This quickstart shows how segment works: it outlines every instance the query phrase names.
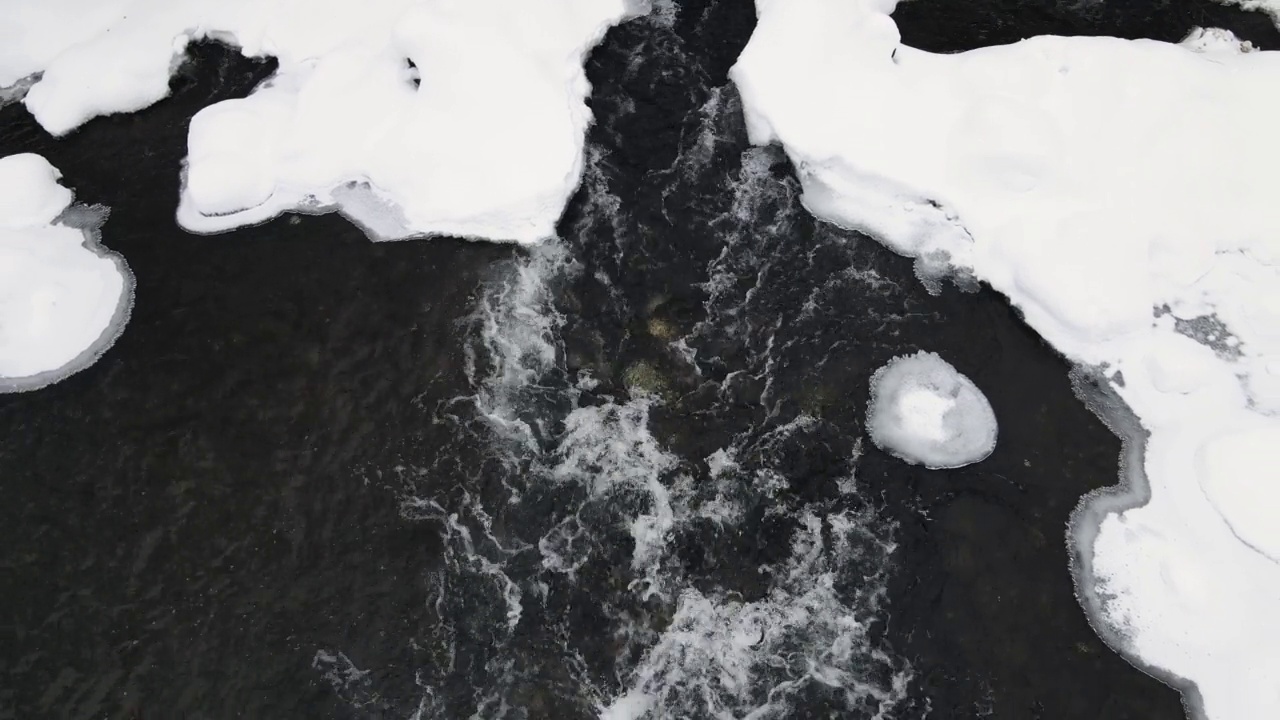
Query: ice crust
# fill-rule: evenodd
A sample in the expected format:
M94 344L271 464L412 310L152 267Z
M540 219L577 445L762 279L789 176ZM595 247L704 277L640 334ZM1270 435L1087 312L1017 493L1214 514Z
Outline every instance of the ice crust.
M533 243L549 236L581 174L583 134L592 117L584 101L589 88L582 65L585 55L609 27L643 7L625 0L560 0L549 4L514 0L373 0L357 3L334 0L19 0L0 29L0 88L41 72L23 101L45 130L61 136L95 116L141 109L165 97L172 68L192 39L213 38L236 44L245 55L277 57L280 69L249 97L215 103L194 117L178 218L187 230L209 234L261 222L287 211L342 211L377 240L441 234Z
M916 354L896 357L876 371L871 380L871 394L867 414L867 429L872 442L878 447L908 462L935 469L960 467L983 460L994 450L998 431L995 415L985 396L970 380L935 353L921 351Z
M1215 720L1280 717L1280 527L1280 477L1280 219L1272 170L1279 163L1280 53L1256 52L1222 30L1195 33L1181 45L1100 37L1044 37L952 55L935 55L902 45L892 17L893 0L756 0L759 25L731 75L741 92L753 142L781 142L799 170L807 207L820 218L867 232L904 255L917 257L921 273L970 272L1008 296L1042 336L1081 367L1100 368L1149 434L1140 461L1129 466L1127 500L1087 498L1080 540L1088 571L1076 579L1099 632L1132 659L1166 678L1194 682L1193 710Z
M32 390L57 381L92 364L120 334L132 303L132 279L122 259L96 245L96 224L101 222L102 210L71 210L72 192L58 183L60 172L39 155L21 154L0 158L0 393Z

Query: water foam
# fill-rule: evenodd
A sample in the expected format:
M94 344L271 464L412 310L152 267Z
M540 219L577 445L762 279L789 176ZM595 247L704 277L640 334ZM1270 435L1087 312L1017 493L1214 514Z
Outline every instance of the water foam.
M845 512L827 513L820 508L805 508L797 518L801 526L793 538L790 555L780 567L770 569L775 579L766 597L748 602L727 593L706 594L693 588L682 591L669 625L632 674L628 689L601 711L602 720L637 720L644 717L788 718L825 701L829 707L863 711L866 718L885 718L905 692L910 672L894 668L894 661L884 653L869 649L868 624L881 610L883 578L859 576L851 569L861 566L854 554L865 552L867 538L884 554L874 562L882 567L894 547L877 537L866 538L869 520Z

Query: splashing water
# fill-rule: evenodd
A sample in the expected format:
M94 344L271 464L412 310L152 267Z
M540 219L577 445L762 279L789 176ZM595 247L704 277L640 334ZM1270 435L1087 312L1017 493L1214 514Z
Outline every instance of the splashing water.
M425 648L416 678L421 701L403 715L416 718L653 717L781 718L817 709L850 717L887 718L905 694L911 668L880 639L885 589L893 552L892 527L856 490L860 427L812 413L791 400L800 353L812 352L796 314L851 284L864 284L846 237L827 233L818 239L847 269L818 290L795 283L791 243L803 215L794 181L785 179L777 152L747 148L735 93L728 87L691 91L688 132L670 167L651 174L644 198L622 202L609 142L590 144L583 182L560 237L495 268L467 325L470 392L435 408L435 420L453 428L455 440L429 468L405 472L404 518L438 526L445 555L430 576L426 629L414 642ZM685 63L678 37L658 13L636 37L658 51L643 56ZM667 314L675 292L692 286L700 296L689 316ZM662 223L678 226L697 242L675 241ZM619 101L611 112L636 113L634 105Z

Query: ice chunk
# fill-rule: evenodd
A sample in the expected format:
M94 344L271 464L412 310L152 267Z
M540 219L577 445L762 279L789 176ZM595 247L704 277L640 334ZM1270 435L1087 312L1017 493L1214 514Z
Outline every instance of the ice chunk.
M122 259L96 245L96 225L102 221L101 210L71 208L72 192L58 183L60 173L40 155L24 154L0 158L0 392L14 392L34 389L55 382L92 364L120 334L132 303L132 280Z
M871 381L871 394L867 415L867 431L876 446L912 464L920 464L930 468L954 468L981 461L994 450L997 436L997 422L993 411L984 394L966 377L935 353L921 351L913 355L896 357L875 372Z
M644 7L628 0L558 0L541 4L518 0L183 0L116 0L104 4L82 0L25 2L0 32L0 72L0 86L38 72L44 73L26 94L25 105L48 132L62 135L97 115L137 110L165 97L173 64L190 40L209 37L237 44L245 55L277 57L278 72L246 98L220 102L200 112L190 125L188 158L177 219L189 231L211 233L262 222L286 211L342 211L376 240L440 234L532 243L549 237L582 172L584 135L591 118L583 60L609 27Z

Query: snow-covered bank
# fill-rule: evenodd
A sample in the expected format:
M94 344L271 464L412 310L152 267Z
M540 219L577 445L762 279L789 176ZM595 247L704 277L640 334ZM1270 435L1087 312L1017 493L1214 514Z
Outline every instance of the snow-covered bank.
M0 88L42 72L23 100L47 131L63 135L95 116L141 109L165 97L172 68L192 39L215 38L237 45L245 55L277 57L280 70L248 98L221 102L202 111L192 122L179 222L194 232L217 232L264 221L285 211L341 211L378 240L438 233L531 243L549 236L581 173L583 136L592 116L584 101L589 89L582 66L586 54L609 27L643 7L626 0L562 0L550 5L504 0L375 0L367 3L233 0L53 0L20 3L0 32Z
M1142 502L1149 482L1150 503L1119 512L1089 505L1097 531L1080 589L1099 629L1136 661L1195 682L1209 718L1280 717L1280 531L1271 518L1280 507L1280 450L1280 222L1271 170L1279 165L1280 53L1252 52L1225 32L1198 33L1181 46L1148 41L1045 37L943 57L901 45L889 0L756 0L760 24L734 70L753 142L782 142L798 169L809 209L829 221L868 232L917 262L926 279L957 270L976 275L1009 297L1041 335L1081 366L1101 367L1149 434L1143 467L1133 468L1128 506Z
M39 155L23 154L0 158L0 393L32 390L57 381L94 363L119 335L127 319L132 300L132 279L122 259L96 245L96 226L103 219L101 210L71 207L72 192L58 183L60 172Z

